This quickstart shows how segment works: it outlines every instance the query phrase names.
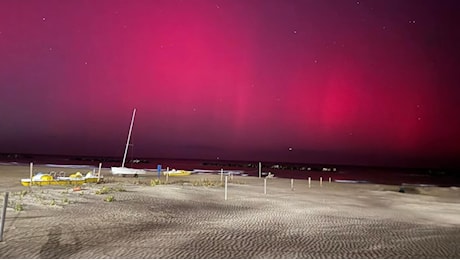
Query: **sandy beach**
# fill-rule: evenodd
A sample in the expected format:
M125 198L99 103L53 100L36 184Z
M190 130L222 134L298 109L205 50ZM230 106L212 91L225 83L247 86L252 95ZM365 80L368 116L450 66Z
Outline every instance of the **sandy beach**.
M267 187L264 195L264 178L235 176L228 180L227 201L220 175L194 175L183 177L170 177L167 184L164 176L160 184L150 185L157 175L152 173L136 178L113 177L107 169L103 169L104 183L83 185L80 191L74 191L72 187L61 186L25 187L20 185L20 178L29 178L29 166L0 165L0 201L3 205L3 193L10 192L3 237L0 247L0 258L460 258L460 189L455 187L444 188L434 187L407 187L404 194L399 192L400 186L368 184L329 183L325 177L321 188L318 180L312 181L309 189L307 180L295 180L293 189L290 179L272 178L266 180ZM88 169L62 169L36 166L34 172L64 171L71 173Z

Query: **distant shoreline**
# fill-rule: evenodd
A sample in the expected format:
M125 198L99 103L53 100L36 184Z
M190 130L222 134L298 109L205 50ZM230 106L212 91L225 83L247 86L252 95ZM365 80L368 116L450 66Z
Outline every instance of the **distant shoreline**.
M445 187L455 186L460 187L460 178L459 171L453 171L422 169L412 169L393 167L360 166L340 165L288 163L284 163L262 162L262 172L267 173L269 172L280 178L305 179L309 177L317 181L321 176L326 182L328 179L349 182L357 182L381 184L396 185L431 185ZM125 166L142 169L156 170L159 164L163 168L192 170L196 169L215 170L225 169L242 171L249 176L259 176L258 162L238 161L226 161L183 159L174 159L144 158L136 160L135 164L129 159ZM64 165L84 165L97 167L101 161L103 167L108 168L121 165L121 158L109 157L73 156L51 155L0 154L0 162L7 163L19 163L27 165L31 162L43 165L49 164Z

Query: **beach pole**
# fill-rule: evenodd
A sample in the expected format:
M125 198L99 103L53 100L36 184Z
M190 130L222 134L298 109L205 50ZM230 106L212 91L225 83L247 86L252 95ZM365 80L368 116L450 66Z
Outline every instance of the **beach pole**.
M294 179L291 179L291 189L293 192L294 188Z
M267 180L268 179L264 178L264 193L266 196L267 192Z
M30 187L29 185L30 189L33 183L33 179L32 181L33 175L33 162L31 162L30 165Z
M259 162L259 178L261 178L261 162Z
M329 183L331 183L331 177L329 177Z
M8 203L8 197L9 193L7 192L5 192L3 204L2 211L2 215L0 225L0 242L4 241L3 240L3 233L5 221L6 215L6 211Z
M221 167L220 181L222 182L223 180L223 170Z
M227 182L228 176L225 176L225 190L224 188L225 192L225 200L227 200Z
M311 177L308 177L308 188L311 188Z
M99 183L100 182L101 170L102 164L100 161L98 171L97 177L98 176L97 182Z
M320 177L320 187L322 187L322 177Z

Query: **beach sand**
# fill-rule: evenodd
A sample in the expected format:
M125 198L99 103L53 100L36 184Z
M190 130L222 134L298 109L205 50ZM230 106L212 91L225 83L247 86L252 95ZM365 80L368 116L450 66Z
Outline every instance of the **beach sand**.
M291 190L291 179L267 178L267 194L264 194L264 178L235 176L228 182L228 199L225 198L219 175L193 175L185 177L169 177L169 184L150 185L152 179L156 179L156 174L152 173L136 178L113 177L107 169L103 169L105 184L85 184L80 191L73 191L73 187L22 187L19 179L29 177L29 166L15 166L1 165L0 170L1 205L4 192L10 192L3 237L0 247L0 258L460 258L460 189L454 187L448 188L429 187L407 188L405 193L400 193L398 186L367 184L328 183L326 175L321 188L317 180L312 182L309 189L307 180L295 180ZM60 171L56 168L35 167L34 172ZM85 170L65 168L66 173ZM106 190L108 194L96 194ZM111 195L114 201L107 202Z

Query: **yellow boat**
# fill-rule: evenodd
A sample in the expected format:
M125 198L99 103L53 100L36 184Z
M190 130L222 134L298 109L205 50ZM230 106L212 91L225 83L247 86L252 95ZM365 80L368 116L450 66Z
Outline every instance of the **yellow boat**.
M50 174L39 173L33 176L32 178L32 182L30 178L25 179L21 179L21 184L24 186L31 186L31 182L33 186L63 185L81 185L85 183L96 183L104 178L102 176L99 178L89 173L85 176L78 172L67 177L63 177L59 176L58 177L54 177Z
M163 173L164 175L173 176L186 176L191 175L192 172L190 171L182 170L178 170L172 169L174 170L164 171Z

